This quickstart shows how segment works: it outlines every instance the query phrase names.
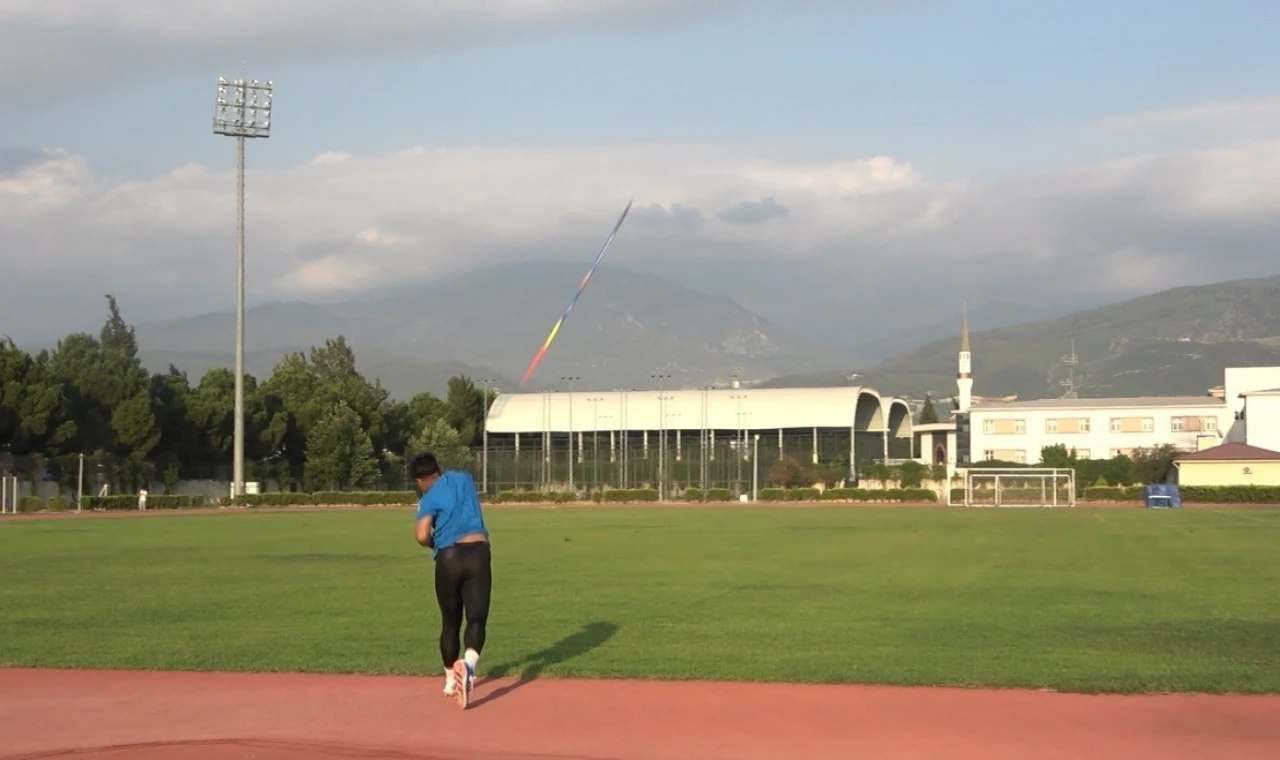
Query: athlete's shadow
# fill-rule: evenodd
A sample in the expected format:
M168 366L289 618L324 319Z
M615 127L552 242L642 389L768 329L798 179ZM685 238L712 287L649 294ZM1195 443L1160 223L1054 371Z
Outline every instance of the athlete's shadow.
M478 698L471 704L478 706L506 695L537 678L549 667L566 662L601 646L616 634L620 626L611 622L595 622L549 646L522 659L498 665L489 670L482 683L492 679L499 679L514 675L515 681Z

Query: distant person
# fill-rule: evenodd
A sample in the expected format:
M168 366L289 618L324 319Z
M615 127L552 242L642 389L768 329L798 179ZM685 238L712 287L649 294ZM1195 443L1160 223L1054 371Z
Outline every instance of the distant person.
M138 509L141 511L145 511L147 502L148 492L145 488L139 490L138 501Z
M490 605L491 581L491 555L489 539L473 477L465 471L452 470L442 473L434 454L426 453L413 458L409 470L421 494L415 520L415 536L418 543L433 550L436 594L441 613L442 625L439 643L446 678L444 695L456 697L460 708L466 709L486 634L485 627ZM459 659L459 634L465 612L465 654Z

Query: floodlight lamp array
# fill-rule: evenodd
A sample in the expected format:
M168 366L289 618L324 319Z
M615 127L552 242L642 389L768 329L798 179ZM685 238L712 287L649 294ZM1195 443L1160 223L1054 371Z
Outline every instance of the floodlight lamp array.
M219 76L213 126L214 134L253 138L266 138L270 135L273 86L271 81L235 79L230 81Z

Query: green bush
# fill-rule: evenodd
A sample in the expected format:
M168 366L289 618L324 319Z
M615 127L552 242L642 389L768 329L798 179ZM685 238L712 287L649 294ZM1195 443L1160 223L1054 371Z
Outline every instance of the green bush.
M18 511L21 513L32 513L42 511L45 507L44 500L37 496L24 496L18 502Z
M47 499L45 505L45 510L52 512L60 512L64 511L70 507L71 502L63 497L59 496L55 496Z
M1084 489L1081 497L1084 501L1097 502L1120 502L1141 501L1144 497L1144 492L1142 486L1092 486Z
M810 487L784 490L780 489L767 489L761 493L761 500L802 502L829 501L906 503L932 503L937 501L937 496L932 490L920 488L867 489L857 488L839 488L822 491Z
M560 504L576 502L580 496L575 492L564 491L506 490L498 493L493 499L494 503L515 504L530 504L553 503ZM597 501L607 498L607 494L598 493L591 498Z
M715 503L733 502L734 500L731 490L727 488L712 488L707 491L705 501Z
M1280 504L1280 486L1247 486L1241 485L1216 487L1198 486L1189 486L1180 488L1183 503L1218 504Z
M166 510L192 508L205 506L206 502L204 496L176 495L147 495L147 510ZM104 497L85 497L83 504L84 508L91 510L114 511L138 510L138 497L133 495L116 495Z
M683 500L691 502L701 502L706 501L706 494L701 488L687 488L683 494Z

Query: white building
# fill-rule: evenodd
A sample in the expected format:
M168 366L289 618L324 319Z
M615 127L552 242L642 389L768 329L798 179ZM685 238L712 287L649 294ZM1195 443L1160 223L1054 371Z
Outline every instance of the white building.
M1169 444L1183 450L1194 451L1237 441L1265 449L1280 450L1280 367L1233 367L1224 370L1224 386L1197 397L1069 398L1019 401L1015 399L986 399L971 396L973 386L972 357L967 317L962 322L957 379L957 415L947 422L916 426L920 459L930 464L946 464L950 473L973 462L994 460L1037 465L1042 448L1060 444L1074 450L1080 459L1107 459L1139 449ZM968 427L967 447L961 438Z
M1032 464L1039 463L1042 448L1060 444L1074 450L1080 459L1106 459L1121 455L1131 455L1134 450L1171 444L1185 451L1219 445L1234 421L1234 414L1222 400L1206 395L1201 397L1108 398L1096 399L1050 399L974 405L970 413L971 434L970 447L974 461L994 460Z
M1243 427L1243 436L1232 442L1242 442L1254 447L1280 452L1280 388L1250 391L1243 392L1244 405L1239 418L1238 426Z

